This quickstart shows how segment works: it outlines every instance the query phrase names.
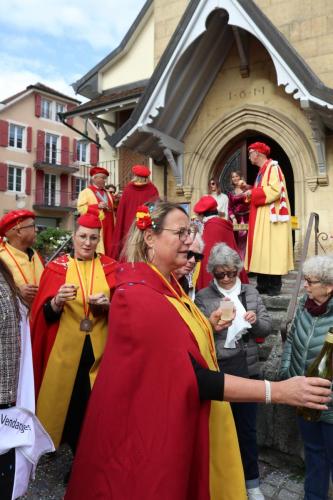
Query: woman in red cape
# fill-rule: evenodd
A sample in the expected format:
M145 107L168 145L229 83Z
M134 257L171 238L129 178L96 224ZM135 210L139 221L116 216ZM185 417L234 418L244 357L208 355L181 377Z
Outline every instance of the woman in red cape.
M154 207L139 207L127 244L127 263L119 266L116 287L109 314L109 337L97 379L91 397L65 500L104 499L125 500L246 500L242 468L234 425L229 404L222 401L223 397L234 400L270 401L270 389L277 400L302 405L309 399L309 390L312 386L306 378L273 383L243 379L218 373L214 344L210 322L218 329L227 326L220 320L221 310L214 311L208 321L185 294L174 279L172 272L186 263L188 250L192 242L192 232L187 215L181 207L170 203L161 203ZM329 400L330 389L316 388L322 396L311 396L313 401ZM329 386L329 382L317 379L322 386Z

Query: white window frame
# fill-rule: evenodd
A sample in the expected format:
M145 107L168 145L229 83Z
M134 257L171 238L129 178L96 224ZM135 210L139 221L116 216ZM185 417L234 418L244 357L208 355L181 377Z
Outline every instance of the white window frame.
M20 193L20 194L25 193L26 185L26 167L23 165L12 162L7 164L7 192L11 194L15 194ZM21 190L16 190L16 184L17 170L21 170ZM14 169L14 174L13 185L14 189L9 189L9 173L11 168Z
M55 101L55 121L62 123L59 117L58 118L58 114L59 112L63 113L66 112L67 108L66 104L65 104Z
M44 97L42 97L41 100L41 109L40 116L45 119L50 120L52 120L52 116L53 114L52 110L53 106L52 107L53 101ZM49 105L49 112L48 116L45 116L44 113L44 103L48 103Z
M45 158L45 162L50 164L51 165L59 166L61 164L61 160L60 139L60 135L59 135L53 132L55 131L45 131L45 142L44 146ZM56 138L55 151L55 164L51 161L49 161L49 159L47 155L47 150L48 138L52 137ZM51 153L51 159L53 155ZM50 156L50 151L49 153L49 158Z
M43 200L45 205L50 206L48 207L56 206L60 206L60 176L56 174L50 173L45 173L44 178L44 190L43 192L44 196ZM52 189L50 190L50 183L52 184L52 177L55 177L55 185L54 204L51 204L52 198ZM47 180L48 178L49 190L47 202L46 200L47 184Z
M8 148L15 150L19 152L26 152L27 130L27 125L22 123L11 121L9 121L8 128ZM22 147L17 147L17 134L16 131L14 135L14 139L15 143L14 146L10 145L10 130L11 126L17 128L19 128L18 127L23 129L22 136Z
M75 177L75 197L78 198L79 193L84 189L87 187L88 183L86 178L82 177ZM79 190L78 188L79 186Z
M80 139L77 140L76 157L78 162L82 164L86 164L89 163L90 159L90 153L89 142L85 140L78 140ZM83 155L82 154L82 146L85 145L85 159L82 159Z

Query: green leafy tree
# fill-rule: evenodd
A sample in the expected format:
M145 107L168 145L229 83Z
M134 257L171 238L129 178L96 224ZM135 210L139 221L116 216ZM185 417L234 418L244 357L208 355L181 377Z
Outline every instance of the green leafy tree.
M39 232L38 232L36 240L35 249L47 260L68 238L71 234L71 231L66 230L58 228L48 228Z

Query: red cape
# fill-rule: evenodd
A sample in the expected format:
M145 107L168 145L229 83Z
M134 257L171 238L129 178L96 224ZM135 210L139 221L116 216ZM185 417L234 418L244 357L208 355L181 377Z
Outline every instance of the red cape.
M160 197L156 186L150 182L147 184L137 185L132 182L130 182L125 188L119 203L117 210L116 224L115 228L111 255L114 259L118 260L130 227L134 219L137 208L141 205L149 201L154 201Z
M65 500L100 499L125 500L209 500L209 419L210 401L200 401L196 377L189 357L189 353L203 366L207 367L190 330L177 311L163 295L170 295L170 291L153 270L143 263L135 264L123 264L118 267L117 287L113 296L109 316L109 334L107 344L90 400Z
M104 219L102 220L103 236L104 249L105 255L111 257L112 247L114 228L114 218L113 199L112 195L103 190L107 195L109 211L104 210ZM100 190L96 186L92 185L87 186L93 191L96 197L96 207L98 210L98 204L100 201L96 193Z
M55 296L61 285L65 283L67 268L68 256L64 255L49 263L42 274L37 295L33 303L31 314L31 331L35 384L36 399L37 398L42 380L58 329L60 321L50 324L46 322L43 310L44 304L51 298ZM108 257L101 255L100 258L105 274L108 283L111 290L115 285L115 269L116 263Z
M205 244L204 253L204 258L201 264L200 272L196 286L198 290L207 287L212 279L212 275L207 270L207 265L210 253L213 246L218 243L226 243L231 248L238 252L238 250L234 235L233 226L231 222L216 216L204 223L203 238ZM242 283L248 283L248 278L246 272L242 269L240 276Z

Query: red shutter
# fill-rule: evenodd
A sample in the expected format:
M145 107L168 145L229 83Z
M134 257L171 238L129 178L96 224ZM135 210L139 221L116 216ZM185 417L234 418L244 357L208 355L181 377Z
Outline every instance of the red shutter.
M36 160L41 163L44 162L45 156L45 132L40 130L38 130L37 133L37 151Z
M76 200L76 178L75 176L71 176L71 198L72 200Z
M94 166L96 166L98 162L99 151L96 145L97 144L91 143L90 148L90 164Z
M26 146L27 152L31 152L32 150L32 127L28 126L30 127L27 127L27 144Z
M7 189L7 170L8 172L7 164L3 163L0 163L0 191L6 191Z
M73 139L73 162L76 162L77 160L77 139Z
M41 95L39 94L35 94L35 115L36 117L40 117L41 115Z
M66 174L61 174L60 179L60 204L62 207L66 207L69 206L68 193L68 175Z
M41 170L36 170L36 189L35 198L36 204L44 204L44 172Z
M62 136L61 139L61 164L64 165L69 165L69 137L65 136Z
M8 145L8 132L9 126L8 122L4 120L0 120L0 146L5 147L9 146Z
M26 186L25 191L27 195L31 195L31 181L32 169L29 167L25 169L26 175Z
M74 117L68 117L66 121L68 125L73 126L74 124ZM76 109L76 105L72 104L68 104L67 107L67 111L70 111L74 109L75 107Z

